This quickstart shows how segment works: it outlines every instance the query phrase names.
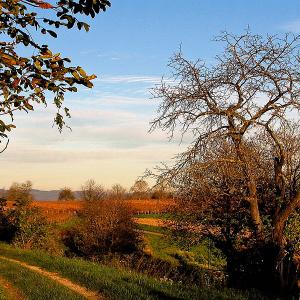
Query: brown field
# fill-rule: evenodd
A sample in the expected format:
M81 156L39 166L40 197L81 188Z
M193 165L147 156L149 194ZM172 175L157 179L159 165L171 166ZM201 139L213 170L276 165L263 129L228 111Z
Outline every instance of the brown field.
M46 217L53 222L62 222L67 220L78 213L82 209L83 201L34 201L33 205L40 208ZM161 213L166 211L170 207L175 204L173 200L122 200L126 203L131 207L134 213Z

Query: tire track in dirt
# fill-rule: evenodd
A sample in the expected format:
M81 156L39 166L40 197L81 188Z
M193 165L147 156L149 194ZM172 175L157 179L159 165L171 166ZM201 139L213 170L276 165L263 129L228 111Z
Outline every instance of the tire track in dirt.
M103 296L96 292L89 290L86 288L77 284L76 284L68 279L62 277L56 273L50 272L43 269L39 267L28 264L22 261L16 260L17 259L8 258L4 256L0 256L0 258L20 265L26 268L42 275L51 279L77 293L90 300L105 300L104 296ZM18 299L25 299L23 298L15 298Z
M24 300L26 299L24 295L14 286L8 281L5 278L1 277L0 278L0 283L3 287L6 294L8 298L8 300Z

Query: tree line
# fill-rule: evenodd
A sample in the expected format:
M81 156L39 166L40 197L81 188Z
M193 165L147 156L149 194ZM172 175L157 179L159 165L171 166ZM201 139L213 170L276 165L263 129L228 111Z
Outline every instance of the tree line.
M135 199L139 200L154 199L169 199L173 197L172 190L165 184L161 184L150 187L148 183L144 179L139 179L135 181L131 188L127 189L120 184L116 184L112 185L110 189L106 189L103 185L99 184L94 180L90 179L83 184L80 191L74 191L69 187L64 187L60 189L57 200L62 201L83 200L89 201L92 196L99 200L109 199L118 200L124 200ZM6 199L8 201L15 201L19 196L21 189L22 183L18 183L14 182L8 190L2 189L0 192L0 198ZM25 183L29 186L32 186L32 182L28 181ZM38 201L41 199L34 199ZM31 195L31 196L33 200L33 195Z

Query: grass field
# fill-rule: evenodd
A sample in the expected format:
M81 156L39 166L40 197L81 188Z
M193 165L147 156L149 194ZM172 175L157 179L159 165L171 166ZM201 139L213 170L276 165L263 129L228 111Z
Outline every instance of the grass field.
M228 289L201 289L194 286L186 286L163 280L158 280L133 272L129 272L86 261L61 257L53 257L41 252L33 251L27 251L13 248L5 244L0 244L0 255L16 259L41 267L46 270L59 273L62 276L91 290L99 292L106 296L109 299L114 299L118 300L137 299L145 300L152 299L187 299L211 300L216 299L235 299L239 300L256 299L261 299L256 296L254 297L249 293L244 293ZM68 292L61 289L54 284L33 275L29 272L23 273L23 269L18 266L0 264L1 268L1 272L27 295L35 293L30 299L81 299L73 295L69 296ZM51 296L47 297L49 291L54 289L55 297ZM59 298L63 293L65 298ZM20 272L19 276L15 275Z

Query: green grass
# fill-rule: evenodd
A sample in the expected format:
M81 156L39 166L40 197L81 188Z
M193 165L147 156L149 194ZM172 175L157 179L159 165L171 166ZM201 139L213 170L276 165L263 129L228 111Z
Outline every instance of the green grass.
M162 227L150 225L142 224L137 224L137 228L141 230L146 231L157 233L162 233L162 234L166 233L166 229Z
M59 230L66 230L71 228L75 226L80 223L81 219L77 216L75 216L63 222L57 223L56 222L55 227Z
M0 258L0 270L1 276L8 280L11 284L17 288L25 295L28 300L41 300L39 299L48 300L83 300L86 299L76 293L61 285L50 279L17 264Z
M7 300L8 298L5 290L3 286L0 285L0 300Z
M47 270L60 273L63 276L94 291L99 291L111 299L124 300L131 299L129 300L138 299L142 300L155 299L167 299L172 300L187 299L211 300L234 299L238 300L257 299L251 297L247 294L229 289L202 289L192 286L187 287L183 285L164 281L166 280L158 280L132 272L116 269L99 264L77 259L71 259L63 257L53 257L47 254L36 251L27 251L13 248L5 244L0 244L0 255L17 259L24 261L33 265L39 266ZM48 298L39 298L43 300ZM51 298L55 300L60 298ZM34 288L38 288L35 284ZM26 284L30 287L30 284Z
M175 241L167 237L162 237L151 233L145 232L146 244L146 248L150 250L152 256L169 262L176 266L180 265L180 261L193 266L201 268L205 267L206 268L208 267L216 269L223 269L226 263L224 258L218 250L212 245L205 241L200 244L194 246L189 249L186 249Z
M149 233L145 233L145 239L147 244L147 248L150 249L151 254L153 257L161 259L167 261L176 266L180 265L179 264L178 260L174 258L173 254L177 252L178 248L175 244L171 243L169 239L168 238Z

